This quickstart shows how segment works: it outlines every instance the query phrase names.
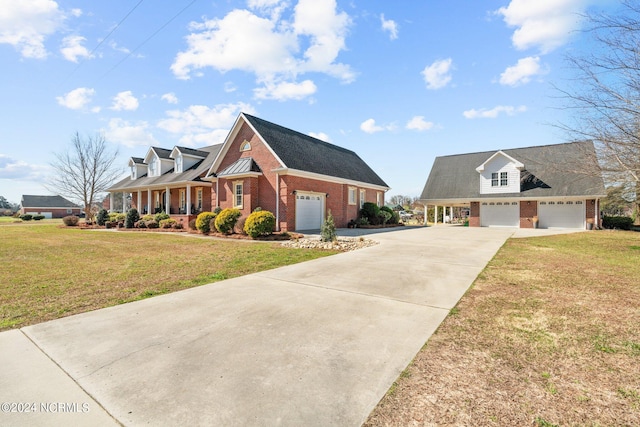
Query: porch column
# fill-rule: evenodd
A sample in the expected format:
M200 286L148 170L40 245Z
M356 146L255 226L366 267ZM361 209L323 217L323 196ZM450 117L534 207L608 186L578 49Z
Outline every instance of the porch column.
M142 213L141 202L141 198L142 192L143 191L139 190L137 192L137 198L136 207L140 215Z
M152 211L152 201L151 196L152 198L152 193L150 188L148 188L147 191L147 213L150 214L151 214L156 212Z
M170 188L168 187L166 187L165 192L165 213L170 214L170 209L171 211L170 204L170 199L171 201L170 192Z
M424 217L423 222L426 227L428 224L427 220L428 212L428 205L425 204L423 207L424 207Z
M110 201L109 207L109 211L111 212L113 211L114 203L114 193L109 193Z
M187 184L186 191L186 214L189 215L191 214L191 185L189 184Z
M126 194L128 194L124 192L122 193L123 213L125 213L127 211L126 206Z
M438 221L438 207L437 203L434 207L434 225L437 225Z

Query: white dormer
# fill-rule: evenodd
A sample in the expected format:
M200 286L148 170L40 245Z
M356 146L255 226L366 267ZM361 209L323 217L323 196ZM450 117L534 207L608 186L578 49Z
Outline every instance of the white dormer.
M497 151L482 164L475 169L480 175L480 194L520 193L520 172L525 166L520 162L502 151Z
M151 147L148 151L144 159L144 163L148 165L148 177L157 177L163 175L174 167L174 159L169 158L170 150L155 147Z
M137 179L147 174L147 166L142 158L132 157L129 161L128 165L130 169L130 178L133 180Z
M168 157L174 160L174 173L181 173L188 170L197 163L205 158L209 153L199 150L197 150L184 147L175 146Z

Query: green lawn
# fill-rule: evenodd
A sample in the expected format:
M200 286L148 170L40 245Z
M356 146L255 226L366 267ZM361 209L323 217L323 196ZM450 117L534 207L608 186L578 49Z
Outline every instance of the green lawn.
M94 231L60 227L60 220L27 221L21 224L2 223L0 229L0 330L14 328L174 291L330 255L336 252L284 248L276 243L188 237L183 233L143 232L116 232Z
M554 426L623 426L640 425L640 232L595 231L590 232L535 238L508 240L446 319L372 413L365 426L410 425Z

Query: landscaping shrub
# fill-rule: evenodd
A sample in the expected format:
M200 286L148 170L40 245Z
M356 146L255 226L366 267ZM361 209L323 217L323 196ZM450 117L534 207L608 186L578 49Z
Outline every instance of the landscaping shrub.
M137 228L143 229L147 228L147 222L144 220L140 220L136 222L134 226Z
M170 217L170 215L164 212L162 212L155 214L154 219L154 220L159 223L163 220L171 218Z
M109 214L107 210L105 209L101 209L98 213L96 219L97 224L100 226L104 226L107 221L109 221Z
M389 220L393 217L393 214L385 210L380 210L378 214L378 218L382 225L386 225Z
M180 222L176 222L173 226L174 229L181 230L184 228L183 224Z
M188 224L189 229L193 230L197 230L196 221L196 219L194 218L190 220Z
M169 229L174 228L174 227L177 223L177 221L173 219L169 218L168 218L160 221L159 224L160 228L167 229Z
M251 237L254 238L271 234L275 228L276 222L275 216L271 212L262 210L257 211L255 209L246 219L243 228L244 232Z
M159 223L157 221L153 220L146 222L146 227L149 229L156 229L159 227Z
M74 215L68 215L70 216L65 216L63 219L63 223L67 226L77 226L80 218Z
M35 221L38 221L43 219L46 217L43 215L34 215L32 219Z
M125 224L126 228L133 228L136 222L140 220L140 216L136 208L132 208L127 212L126 217L126 219Z
M147 221L155 220L155 215L150 214L146 214L140 218L142 219L140 220Z
M117 213L116 216L116 221L119 223L124 223L124 222L126 219L126 214L124 213Z
M335 225L333 217L329 210L327 217L321 227L321 240L324 242L333 242L337 240L337 234Z
M238 209L232 208L228 208L223 210L216 216L215 221L215 227L220 233L229 234L232 232L237 222L241 215L241 211Z
M208 211L204 211L199 214L198 215L195 223L196 229L205 234L207 234L212 231L211 222L216 218L216 214Z
M633 218L629 217L619 216L604 216L602 224L603 228L609 229L613 229L630 230L633 224Z
M360 212L360 216L367 218L371 225L379 225L380 221L379 215L380 209L375 203L365 202Z
M121 215L117 212L110 212L109 215L109 222L117 222L118 215Z
M33 216L32 214L22 214L24 215L20 215L20 219L24 221L28 221L32 220Z
M390 214L392 216L385 222L388 224L398 224L400 219L399 214L398 212L392 210L389 206L383 206L379 208L381 213L382 211L386 212Z

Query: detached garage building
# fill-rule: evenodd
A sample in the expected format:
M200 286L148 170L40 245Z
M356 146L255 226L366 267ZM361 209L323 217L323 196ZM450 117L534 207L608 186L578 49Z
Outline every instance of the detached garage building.
M470 208L469 226L498 227L533 228L535 219L539 228L565 228L584 229L589 221L598 226L599 199L606 196L602 175L592 172L597 170L597 159L593 143L584 141L571 143L437 157L420 198L425 206L443 207L444 211L459 206Z
M25 195L21 196L20 213L23 214L42 215L46 218L62 218L69 215L75 215L77 216L81 214L81 207L59 195L54 196L40 195Z

